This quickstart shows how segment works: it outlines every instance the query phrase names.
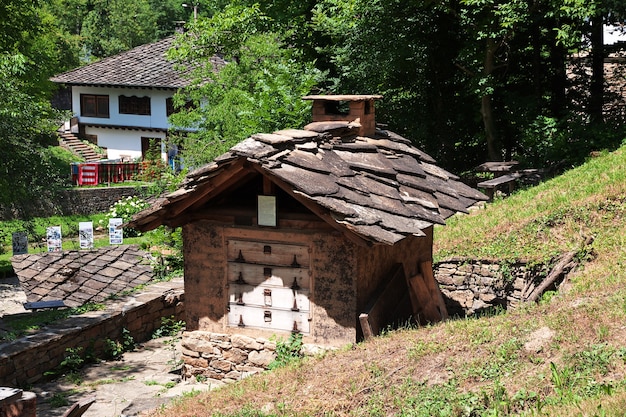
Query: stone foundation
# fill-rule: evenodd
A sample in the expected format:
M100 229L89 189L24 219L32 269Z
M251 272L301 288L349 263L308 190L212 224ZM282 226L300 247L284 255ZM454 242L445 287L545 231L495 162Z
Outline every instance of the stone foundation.
M247 336L222 334L203 331L184 332L182 340L183 377L187 378L201 375L207 378L221 380L225 382L232 382L267 369L276 357L276 343L263 338L254 338Z
M453 259L436 263L433 268L447 307L450 316L462 316L475 314L487 310L498 307L506 309L515 308L528 294L529 290L542 280L545 275L545 267L541 265L530 266L524 263L506 264L499 264L495 262L457 259Z

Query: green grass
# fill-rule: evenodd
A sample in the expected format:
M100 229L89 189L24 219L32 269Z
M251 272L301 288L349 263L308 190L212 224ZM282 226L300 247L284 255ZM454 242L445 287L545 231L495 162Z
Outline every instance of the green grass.
M28 314L20 315L8 315L3 318L3 326L9 330L5 333L0 333L0 342L14 340L25 335L36 331L49 324L69 317L73 315L78 315L86 312L103 310L105 308L104 304L98 303L87 303L80 307L66 309L46 310L36 311Z
M435 259L444 259L451 256L490 259L506 263L522 260L541 263L569 250L579 250L587 237L593 237L593 244L579 255L583 262L568 278L568 289L551 293L536 304L523 305L515 310L481 317L468 317L421 328L390 331L384 336L290 366L259 375L153 412L153 416L379 416L623 416L626 408L626 192L626 148L613 151L536 187L520 191L471 214L453 217L446 226L435 229Z

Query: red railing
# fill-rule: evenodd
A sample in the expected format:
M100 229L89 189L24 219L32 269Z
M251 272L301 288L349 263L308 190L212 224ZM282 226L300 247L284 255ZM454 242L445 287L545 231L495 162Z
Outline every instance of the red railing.
M142 171L142 163L138 162L115 162L101 161L103 162L81 163L72 163L72 181L79 186L105 184L122 182L132 180Z

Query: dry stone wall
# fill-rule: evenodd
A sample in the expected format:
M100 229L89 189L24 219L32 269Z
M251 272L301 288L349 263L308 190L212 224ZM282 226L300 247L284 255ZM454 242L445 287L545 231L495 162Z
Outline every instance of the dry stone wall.
M543 265L530 266L524 263L504 264L489 261L456 259L451 259L435 264L433 268L447 307L450 316L462 316L475 314L498 306L506 309L513 308L523 301L528 289L543 277Z
M226 382L233 382L268 369L270 364L277 358L276 342L262 337L254 337L238 334L225 334L206 331L188 331L183 334L181 345L183 364L183 378L187 378L201 376ZM306 356L316 355L334 348L324 348L320 346L306 343L302 345L301 353Z
M183 333L182 350L184 364L183 369L183 377L187 378L201 375L207 378L221 380L225 382L232 382L267 369L276 357L276 343L263 338L254 338L243 335L232 335L201 331L193 331Z

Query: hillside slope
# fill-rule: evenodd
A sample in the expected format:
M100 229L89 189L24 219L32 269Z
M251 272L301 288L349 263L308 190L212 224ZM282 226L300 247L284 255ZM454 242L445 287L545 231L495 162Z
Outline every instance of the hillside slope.
M548 415L553 416L623 416L626 405L626 148L599 157L557 178L468 215L452 219L447 226L436 230L436 258L453 255L504 260L522 259L539 262L576 247L587 237L595 238L591 251L581 254L584 263L570 278L565 290L514 311L486 317L452 320L433 326L395 331L376 339L241 381L226 388L184 399L170 407L153 412L159 416L293 416L385 416L389 415L418 416Z

